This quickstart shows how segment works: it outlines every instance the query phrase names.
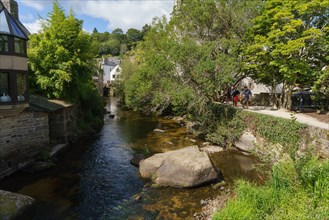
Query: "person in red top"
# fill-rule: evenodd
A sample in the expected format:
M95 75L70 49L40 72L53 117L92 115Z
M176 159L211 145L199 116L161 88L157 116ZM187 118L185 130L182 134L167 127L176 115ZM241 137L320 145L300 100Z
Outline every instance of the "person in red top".
M239 95L240 93L238 89L234 86L232 92L233 102L233 106L237 107L237 104L239 99Z

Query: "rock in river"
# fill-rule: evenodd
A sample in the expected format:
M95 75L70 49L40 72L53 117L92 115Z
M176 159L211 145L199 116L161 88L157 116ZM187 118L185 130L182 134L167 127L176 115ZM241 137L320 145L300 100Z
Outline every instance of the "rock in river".
M0 190L0 219L8 220L10 219L14 219L20 215L24 210L32 205L35 201L33 198L26 196L6 191L4 191Z
M153 180L157 184L165 186L180 187L186 188L193 187L209 182L218 178L218 175L210 160L208 156L205 152L200 152L198 146L192 146L173 151L162 153L156 154L140 162L140 173L143 178L148 178Z

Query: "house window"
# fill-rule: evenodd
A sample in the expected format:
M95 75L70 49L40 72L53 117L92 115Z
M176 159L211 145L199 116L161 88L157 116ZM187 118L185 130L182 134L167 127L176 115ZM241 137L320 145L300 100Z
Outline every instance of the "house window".
M113 80L115 78L115 74L113 74Z
M25 49L24 47L25 41L19 38L14 38L14 47L15 53L21 54L25 54Z
M8 52L8 37L3 35L0 35L0 52Z
M17 100L20 101L18 102L25 101L27 87L27 83L26 74L24 73L18 73L16 74L17 82Z
M0 102L9 102L11 101L9 83L9 73L0 72Z

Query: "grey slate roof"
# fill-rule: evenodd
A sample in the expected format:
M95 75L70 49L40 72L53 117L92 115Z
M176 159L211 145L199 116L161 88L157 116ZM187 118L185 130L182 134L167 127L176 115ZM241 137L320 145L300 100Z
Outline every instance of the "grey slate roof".
M27 30L23 25L22 23L17 20L13 18L9 12L0 0L0 34L4 34L13 36L27 40L28 40L28 34L29 34Z
M43 112L50 112L55 111L66 108L72 106L72 104L59 100L49 100L41 96L32 95L31 94L29 98L30 100L30 105L29 109L30 111Z

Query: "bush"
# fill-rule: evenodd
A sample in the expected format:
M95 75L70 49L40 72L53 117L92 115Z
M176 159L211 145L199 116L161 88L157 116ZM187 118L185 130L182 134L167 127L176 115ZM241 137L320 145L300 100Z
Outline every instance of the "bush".
M96 88L92 85L88 86L86 86L82 95L80 99L80 108L81 108L79 120L79 126L84 134L84 130L90 130L99 129L103 124L104 107L105 103L103 99L99 94L99 93Z
M228 202L225 207L214 215L213 219L290 219L328 219L329 213L329 160L322 161L312 157L298 161L286 160L279 163L273 167L272 178L266 182L263 186L259 186L243 181L237 181L236 186L236 198Z
M237 116L231 119L227 119L221 122L219 122L215 131L210 133L206 135L206 140L221 146L227 147L232 145L234 141L238 139L242 134L245 128L245 125L242 118L241 119L241 115L237 115Z
M329 199L329 162L328 160L322 161L317 160L316 158L313 158L307 162L303 167L301 170L301 179L303 184L313 196L320 198L322 198Z

